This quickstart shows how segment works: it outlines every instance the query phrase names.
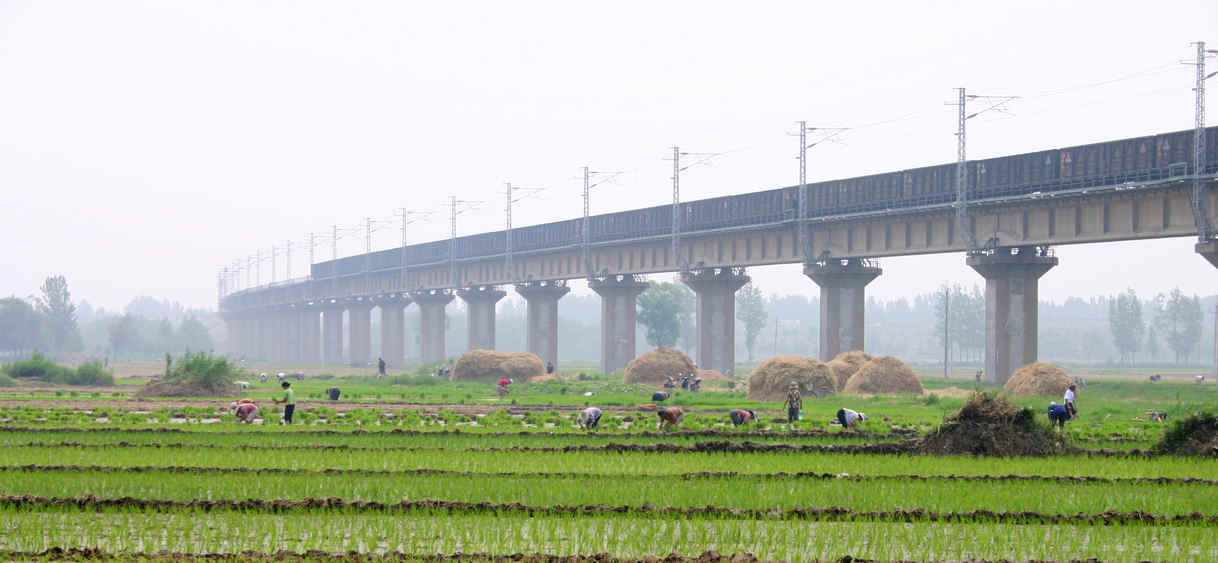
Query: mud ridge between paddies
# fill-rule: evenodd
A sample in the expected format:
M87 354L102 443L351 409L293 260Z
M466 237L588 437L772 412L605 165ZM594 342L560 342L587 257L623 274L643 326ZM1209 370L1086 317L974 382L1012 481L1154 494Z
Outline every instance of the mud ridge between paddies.
M542 431L472 431L456 429L450 430L408 430L394 428L385 430L365 430L361 429L341 430L318 429L286 430L274 434L307 435L372 435L417 436L471 435L493 437L543 437L566 438L573 436L612 439L616 437L635 437L648 438L669 437L757 438L812 437L841 437L847 439L899 440L919 436L918 431L910 429L883 433L867 433L818 430L786 431L757 431L749 432L712 430L657 432L650 431L636 432L591 432L585 433ZM51 433L61 432L138 433L167 433L215 436L232 435L247 436L258 431L217 431L159 427L149 428L65 427L0 426L0 432L28 432Z
M1062 483L1131 484L1153 484L1218 485L1218 479L1157 477L1137 477L1115 478L1084 476L1057 476L1012 474L1002 475L935 475L903 474L881 475L804 472L752 473L730 472L689 472L666 475L637 475L637 479L658 480L700 480L733 479L774 480L782 479L803 480L897 481L955 481L972 482L1027 481ZM535 477L558 478L623 478L620 474L581 473L569 472L479 472L431 469L386 470L356 469L326 469L322 470L283 468L210 467L186 466L113 466L85 465L20 465L16 466L0 466L0 472L98 472L131 473L161 472L170 473L219 473L311 475L418 476L423 475L442 475L493 478L522 478Z
M562 412L577 413L587 407L582 405L494 404L429 403L384 401L375 403L313 400L306 401L302 399L299 403L301 410L317 407L324 407L337 411L346 411L371 408L386 409L413 409L422 414L435 414L441 411L448 411L464 415L485 414L506 409L511 414L554 410ZM83 411L90 411L95 407L123 408L133 410L146 410L150 408L210 407L229 404L236 397L206 399L136 399L82 398L77 400L61 399L0 399L0 407L23 407L35 405L45 408L68 407ZM636 405L600 406L605 414L627 414L636 413L640 410ZM696 413L726 414L733 407L698 407Z
M838 445L809 445L771 444L748 441L734 442L721 440L698 442L689 447L670 443L648 444L624 444L612 442L602 445L573 445L558 447L537 447L515 446L502 448L494 447L472 447L459 450L473 452L534 452L557 453L592 452L689 453L756 453L769 452L915 455L937 456L919 451L920 441L914 440ZM13 445L28 447L119 448L199 448L229 450L315 450L407 452L412 451L446 451L444 447L392 446L376 447L337 445L304 445L296 446L240 444L231 445L182 443L135 443L123 441L112 443L62 442L30 442ZM1062 455L1109 457L1149 457L1160 455L1139 449L1122 450L1074 448Z
M1114 524L1145 523L1218 525L1218 515L1197 512L1170 516L1141 511L1064 514L1043 513L1035 511L1000 511L980 510L953 512L938 512L918 508L883 511L857 511L842 507L815 507L784 509L747 509L711 506L699 507L659 507L649 504L639 506L575 505L533 506L518 503L463 502L436 500L403 501L398 503L385 503L373 501L351 501L338 498L215 500L175 501L127 497L103 498L92 495L77 497L44 497L33 495L0 495L0 508L31 510L50 507L71 507L90 510L112 508L164 512L181 510L194 511L227 511L281 513L302 510L313 512L324 510L396 513L428 512L507 514L558 516L636 515L649 517L737 519L750 520L883 521L888 522L967 522L1033 524Z
M271 553L244 551L236 553L187 553L163 551L149 552L110 552L93 548L67 548L54 547L40 552L29 552L0 550L0 559L30 561L199 561L230 562L253 561L364 562L397 561L427 563L458 561L477 563L507 563L511 562L532 563L769 563L748 553L727 555L711 550L694 557L671 554L665 556L621 557L605 553L585 555L559 555L535 553L495 554L485 553L413 554L391 551L374 553L346 552L330 552L315 550L299 552L282 550ZM861 559L847 555L836 559L813 559L807 563L897 563L883 560ZM1015 561L1003 559L1001 563L1098 563L1096 559L1046 560ZM999 563L989 559L969 559L965 560L942 560L941 563Z

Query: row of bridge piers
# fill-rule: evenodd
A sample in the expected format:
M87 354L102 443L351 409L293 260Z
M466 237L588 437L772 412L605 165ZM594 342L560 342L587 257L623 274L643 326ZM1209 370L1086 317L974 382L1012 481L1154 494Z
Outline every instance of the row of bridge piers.
M456 289L436 289L369 297L337 299L226 314L234 354L286 363L366 365L374 360L371 344L371 310L380 308L381 355L391 367L399 367L405 364L405 308L413 304L420 309L418 333L421 362L428 363L445 360L446 307L457 296L465 302L468 319L468 349L494 349L496 305L508 292L494 285ZM985 279L986 311L986 342L985 373L991 381L1004 382L1016 368L1037 360L1038 280L1059 262L1042 247L1008 247L966 257L966 263ZM820 287L819 358L826 361L841 352L865 349L865 287L883 272L869 260L853 258L824 260L806 265L803 273ZM697 359L698 367L730 373L735 365L735 292L750 280L743 268L701 268L682 273L681 280L696 293ZM601 369L608 373L623 368L635 355L636 302L650 284L633 274L590 279L589 287L601 297ZM514 290L525 300L527 313L527 350L545 362L557 363L559 340L558 305L569 289L563 281L515 283ZM1202 243L1196 250L1218 267L1218 244ZM348 344L344 358L344 336Z

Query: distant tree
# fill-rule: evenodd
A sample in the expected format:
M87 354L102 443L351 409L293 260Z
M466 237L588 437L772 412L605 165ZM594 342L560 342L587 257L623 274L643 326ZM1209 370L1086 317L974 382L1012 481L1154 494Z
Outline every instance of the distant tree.
M29 352L34 350L41 341L42 323L42 317L33 306L25 300L14 297L0 299L0 351L6 351L17 357L23 357Z
M966 292L960 285L950 286L944 284L936 294L934 303L935 327L935 337L941 349L944 343L944 327L945 319L949 323L946 336L955 351L954 357L964 356L967 351L967 358L981 357L985 346L985 299L979 287L975 285L970 292Z
M1142 316L1142 306L1134 290L1130 288L1125 292L1119 294L1109 301L1109 323L1114 345L1120 354L1122 362L1132 366L1143 338L1145 327Z
M124 356L139 349L141 340L138 319L129 313L112 320L108 328L109 344L116 357Z
M171 351L177 351L178 345L174 329L168 318L163 318L157 325L155 334L151 340L154 349L149 351L168 353Z
M1174 288L1168 297L1160 293L1156 298L1154 304L1156 310L1154 323L1166 344L1174 353L1176 363L1187 361L1200 339L1202 320L1202 312L1199 297L1188 298L1178 288Z
M214 346L213 341L207 328L198 320L194 316L185 318L178 328L177 335L179 347L187 351L201 352L212 350Z
M37 310L45 318L44 331L48 351L54 354L61 354L79 351L81 347L81 337L77 326L76 307L72 304L70 292L65 277L61 275L46 278L40 289L42 294L37 300Z
M768 316L766 310L764 299L760 290L750 282L744 285L736 294L736 316L744 325L749 363L753 362L757 338L766 325Z
M638 297L638 322L646 327L646 339L652 346L674 347L681 333L682 318L689 313L683 288L674 283L665 282L652 285Z
M1154 324L1151 323L1147 325L1145 344L1145 351L1149 360L1154 361L1158 356L1160 348L1160 344Z

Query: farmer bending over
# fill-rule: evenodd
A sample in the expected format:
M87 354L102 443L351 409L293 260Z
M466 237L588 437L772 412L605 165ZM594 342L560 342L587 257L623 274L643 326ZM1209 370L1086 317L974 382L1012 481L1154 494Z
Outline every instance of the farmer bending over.
M787 396L783 406L787 408L788 416L788 423L793 423L799 419L800 412L802 409L802 397L799 390L799 385L795 380L789 383Z
M1068 408L1064 405L1059 404L1055 402L1052 402L1048 408L1048 417L1051 423L1056 423L1059 429L1064 429L1064 424L1072 418Z
M283 402L285 404L283 416L284 423L289 425L292 424L292 419L295 408L295 399L294 390L291 389L291 383L287 381L282 381L281 386L284 390L284 395L282 400L278 399L274 399L275 403Z
M594 407L589 407L580 412L577 419L578 426L582 429L591 429L596 428L602 415L601 409Z
M837 421L843 426L843 431L852 427L857 431L862 432L860 425L868 419L864 413L854 411L847 408L841 408L836 414Z
M238 421L242 423L253 423L255 416L258 411L258 407L252 400L247 398L248 399L241 399L235 408L233 412L236 416Z
M684 412L682 408L673 406L661 409L657 412L659 419L658 429L663 429L665 424L670 424L675 426L679 426L683 420Z
M729 412L729 416L734 426L739 426L742 424L757 420L757 415L753 410L743 409L735 409Z

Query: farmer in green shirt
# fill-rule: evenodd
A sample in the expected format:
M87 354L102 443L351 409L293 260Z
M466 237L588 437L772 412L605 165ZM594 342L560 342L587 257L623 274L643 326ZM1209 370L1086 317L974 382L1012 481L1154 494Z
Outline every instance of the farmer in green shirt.
M282 400L276 399L275 403L283 402L285 405L283 417L285 424L291 424L293 415L295 408L295 397L294 390L291 389L291 383L287 381L282 381L281 386L284 390L284 395Z

